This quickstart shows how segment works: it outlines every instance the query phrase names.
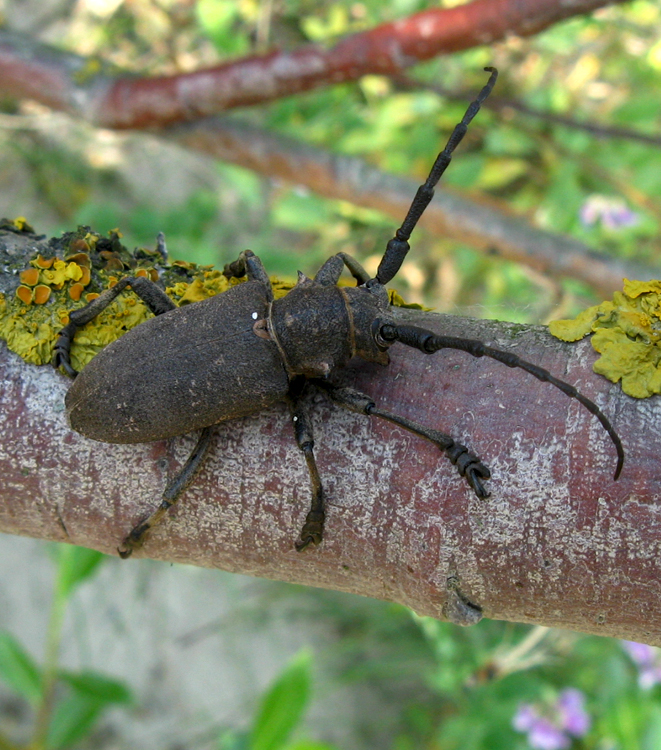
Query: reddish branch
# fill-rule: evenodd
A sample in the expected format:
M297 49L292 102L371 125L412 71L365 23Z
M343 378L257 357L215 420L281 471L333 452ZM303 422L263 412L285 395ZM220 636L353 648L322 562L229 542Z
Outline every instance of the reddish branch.
M528 36L566 18L586 13L605 5L612 4L612 0L575 0L568 2L553 0L475 0L465 5L447 9L432 9L347 37L330 49L308 44L291 52L276 50L264 55L255 55L207 69L185 74L147 78L135 76L99 77L80 87L73 97L69 79L73 71L84 67L81 60L69 55L52 55L44 69L38 48L25 39L18 45L14 36L6 33L0 34L0 88L7 93L36 98L56 108L81 114L95 125L111 128L142 128L195 119L235 107L258 104L316 88L357 79L366 74L395 74L416 63L436 56L495 42L511 35Z

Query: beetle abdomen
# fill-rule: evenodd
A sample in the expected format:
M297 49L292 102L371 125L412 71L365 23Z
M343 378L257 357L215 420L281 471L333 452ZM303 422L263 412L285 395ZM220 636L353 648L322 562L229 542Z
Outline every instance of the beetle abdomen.
M226 420L257 412L283 398L288 390L288 378L276 346L271 340L255 332L255 323L267 317L267 301L261 283L248 281L207 300L170 311L141 324L101 351L79 374L66 396L67 413L72 428L89 438L109 443L133 443L154 441L180 435Z

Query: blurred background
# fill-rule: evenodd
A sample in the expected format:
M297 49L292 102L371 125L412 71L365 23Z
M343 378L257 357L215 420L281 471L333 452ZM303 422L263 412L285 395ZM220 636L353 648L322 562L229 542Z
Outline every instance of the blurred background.
M400 606L222 573L144 561L121 562L90 552L2 536L0 545L0 750L18 747L181 750L482 749L511 748L629 750L661 748L661 658L655 649L565 632L484 621L469 630L417 616ZM462 142L442 183L473 201L538 228L571 236L610 261L659 267L658 242L661 211L661 8L651 0L636 0L562 22L528 39L515 38L414 66L407 80L371 76L243 110L236 115L251 124L422 182L442 145L485 80L483 66L499 67L499 83ZM373 272L398 222L373 210L323 196L180 148L151 134L101 131L34 102L0 101L0 216L26 216L37 231L52 235L86 223L102 233L119 226L127 246L153 246L157 232L165 231L171 257L203 264L225 264L247 247L259 254L271 274L293 279L298 269L311 275L333 252L351 252ZM344 36L438 5L420 0L340 0L0 0L5 28L145 76L187 71L271 48L293 49L309 41L330 46ZM418 229L413 236L412 251L393 285L410 301L460 315L533 323L570 316L604 297L575 277L555 278L465 243Z

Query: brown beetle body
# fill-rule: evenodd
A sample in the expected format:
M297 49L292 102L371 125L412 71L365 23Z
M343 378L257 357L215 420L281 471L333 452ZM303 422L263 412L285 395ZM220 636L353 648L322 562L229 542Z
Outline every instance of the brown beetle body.
M72 428L87 437L108 443L136 443L160 440L191 432L225 420L236 418L264 409L287 395L289 379L274 341L255 334L255 322L267 318L268 302L260 282L248 281L212 298L166 312L136 327L101 351L78 376L66 396L67 414Z

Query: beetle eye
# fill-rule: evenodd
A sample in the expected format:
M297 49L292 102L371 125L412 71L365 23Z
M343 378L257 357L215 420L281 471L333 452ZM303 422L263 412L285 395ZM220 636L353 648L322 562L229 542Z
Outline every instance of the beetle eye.
M385 351L395 339L393 326L389 323L385 323L381 320L377 319L372 323L372 334L375 342L379 349Z

